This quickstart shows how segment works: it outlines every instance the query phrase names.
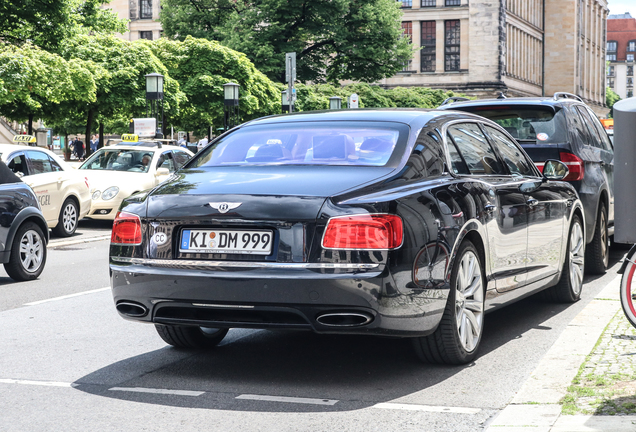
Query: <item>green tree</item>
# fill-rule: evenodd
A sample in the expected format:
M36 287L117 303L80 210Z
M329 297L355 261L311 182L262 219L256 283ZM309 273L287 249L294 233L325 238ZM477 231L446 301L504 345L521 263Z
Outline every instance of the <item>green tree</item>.
M171 115L168 120L174 125L201 135L206 134L208 126L216 128L223 126L224 101L223 84L233 81L240 85L240 115L244 120L280 112L280 91L265 75L258 71L245 55L232 50L216 42L191 37L187 37L183 42L175 41L164 38L151 42L144 41L145 46L149 47L165 66L170 76L179 82L181 90L185 93L187 101L182 104L179 115Z
M607 86L606 91L606 104L610 111L608 115L609 118L613 118L613 105L621 99L619 95L613 91L613 89Z
M49 50L56 50L62 45L63 41L77 34L126 32L126 21L118 18L114 11L101 8L102 4L110 2L108 0L3 0L0 3L0 40L14 44L31 43Z
M256 67L274 81L284 82L285 52L297 52L297 75L300 81L329 82L337 83L341 80L372 82L395 74L412 55L412 49L408 39L403 38L400 23L402 13L396 0L369 0L364 2L359 0L262 0L258 1L242 0L166 0L162 2L161 22L168 37L179 39L192 35L220 41L224 45L246 54Z

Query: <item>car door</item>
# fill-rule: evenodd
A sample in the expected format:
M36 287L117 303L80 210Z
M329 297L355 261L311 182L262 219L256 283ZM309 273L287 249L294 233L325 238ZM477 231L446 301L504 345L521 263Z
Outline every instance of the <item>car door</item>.
M493 144L502 157L512 175L519 179L518 188L523 193L527 206L528 240L526 264L527 278L526 283L529 284L555 274L559 271L562 265L560 252L563 240L562 236L566 218L567 200L560 192L560 186L552 182L544 182L520 146L497 128L485 124L486 131Z
M510 174L501 160L488 141L478 122L452 124L448 129L448 146L451 159L452 170L457 174L469 175L479 180L481 184L487 187L486 195L493 199L485 207L496 215L486 225L488 240L488 250L493 278L498 292L503 292L518 288L526 283L526 266L528 227L526 198L519 188L521 181Z
M54 167L52 161L46 153L36 150L29 150L25 152L27 157L29 168L29 175L23 178L23 181L27 183L34 191L39 201L45 220L49 223L55 223L58 219L61 205L62 193L64 179L63 172L58 171L57 167Z

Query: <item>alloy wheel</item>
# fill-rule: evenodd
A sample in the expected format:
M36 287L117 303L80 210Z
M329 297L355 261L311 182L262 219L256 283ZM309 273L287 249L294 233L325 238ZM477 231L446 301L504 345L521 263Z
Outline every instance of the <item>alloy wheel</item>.
M37 271L40 267L42 263L44 254L44 247L41 236L34 230L29 230L25 232L20 241L20 260L25 271L32 273Z
M572 228L569 241L570 248L569 249L569 268L571 288L573 293L577 296L579 295L582 289L584 270L584 265L585 259L584 254L584 241L582 229L580 223L575 223Z
M69 233L73 232L77 224L77 212L74 204L70 202L65 206L63 211L62 220L65 231Z
M477 257L473 252L469 250L462 257L457 277L455 296L455 315L459 339L462 346L467 352L473 351L476 347L480 339L483 328L484 316L484 297L483 280L480 265Z

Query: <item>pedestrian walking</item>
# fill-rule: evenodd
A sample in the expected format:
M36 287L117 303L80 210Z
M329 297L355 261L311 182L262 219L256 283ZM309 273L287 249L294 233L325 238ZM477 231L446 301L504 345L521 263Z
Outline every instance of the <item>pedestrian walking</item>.
M84 158L84 151L85 149L83 141L81 141L78 137L74 143L74 150L78 159L78 160L82 161Z
M93 138L90 143L91 152L93 153L93 152L97 151L99 140L97 135L94 135Z

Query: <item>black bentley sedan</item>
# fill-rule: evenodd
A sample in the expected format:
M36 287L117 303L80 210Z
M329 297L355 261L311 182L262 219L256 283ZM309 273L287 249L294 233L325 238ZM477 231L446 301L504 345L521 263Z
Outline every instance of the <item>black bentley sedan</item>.
M124 202L114 223L110 249L110 275L116 309L125 318L153 324L166 343L182 348L209 348L219 343L230 328L305 329L320 333L340 333L410 337L421 361L460 364L474 360L483 334L485 313L542 290L549 300L574 303L581 295L584 264L584 212L573 186L560 180L569 173L562 161L547 160L542 175L515 141L502 127L482 117L461 112L402 109L314 112L270 117L248 122L220 136L167 181L147 193L137 194Z

